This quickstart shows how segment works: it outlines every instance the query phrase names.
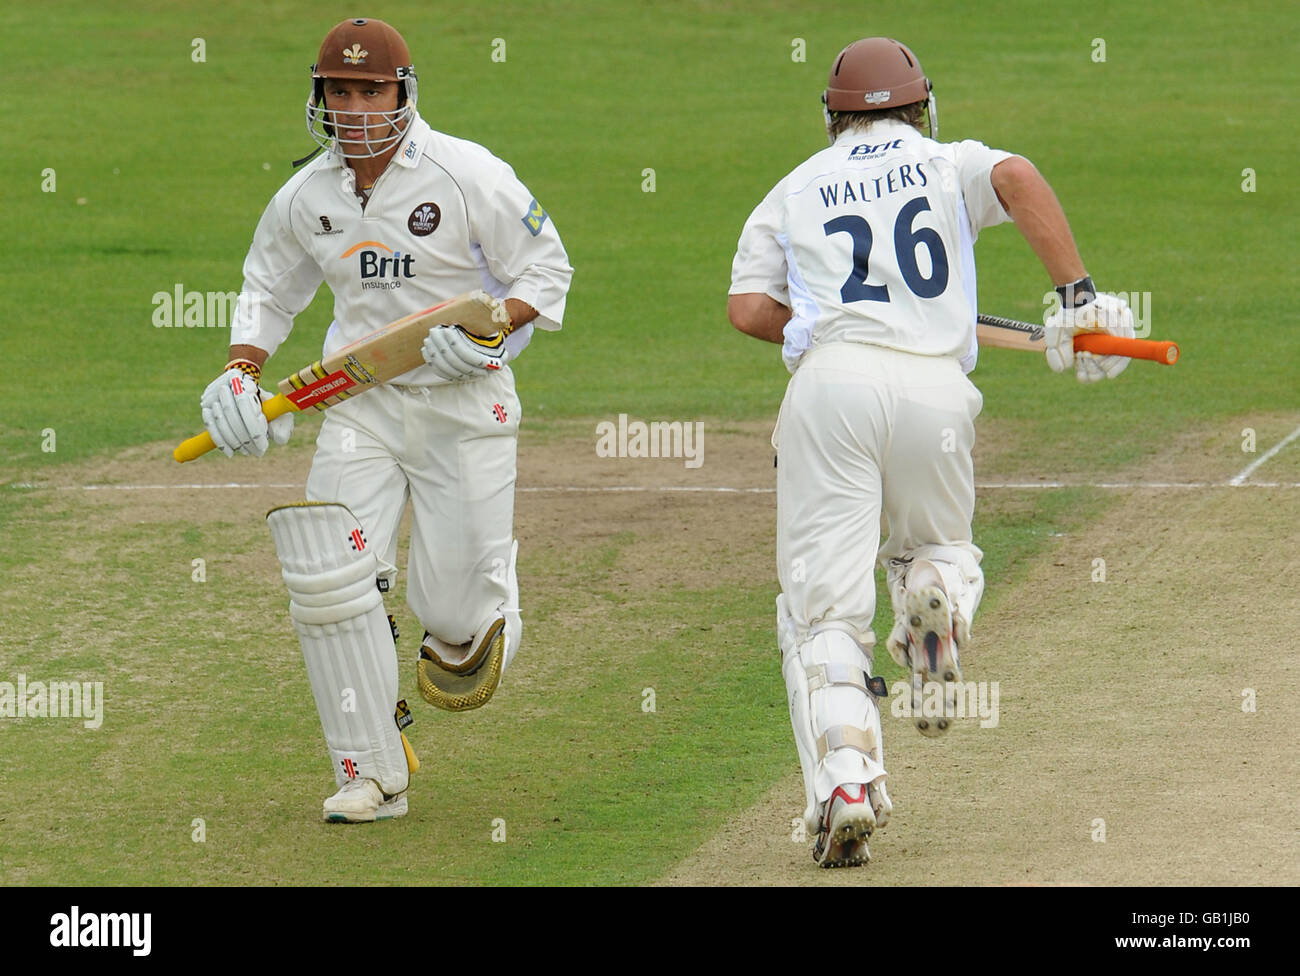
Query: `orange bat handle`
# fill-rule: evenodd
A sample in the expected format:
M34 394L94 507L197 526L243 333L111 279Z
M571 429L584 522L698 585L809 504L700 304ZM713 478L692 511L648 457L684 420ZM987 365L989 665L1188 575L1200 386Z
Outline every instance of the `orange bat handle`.
M1144 340L1103 334L1079 334L1074 337L1073 345L1076 352L1082 351L1102 355L1116 355L1152 361L1167 365L1173 365L1179 360L1180 352L1178 345L1171 341Z
M209 433L205 431L184 441L173 450L173 457L178 462L191 461L214 449L215 445ZM270 421L292 411L297 411L298 407L283 394L278 394L270 399L263 402L262 409L264 416Z

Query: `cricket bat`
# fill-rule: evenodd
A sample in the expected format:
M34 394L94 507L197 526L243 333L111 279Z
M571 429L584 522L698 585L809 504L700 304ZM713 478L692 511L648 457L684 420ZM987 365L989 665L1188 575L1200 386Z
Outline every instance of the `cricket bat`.
M323 410L424 364L421 347L431 328L441 325L458 324L467 331L484 338L493 336L509 325L509 317L503 303L478 289L401 318L279 381L279 394L263 403L263 412L269 421L289 412L313 408ZM183 462L198 458L216 447L207 431L181 442L172 453L176 461Z
M1171 341L1158 341L1099 334L1076 334L1073 344L1074 350L1102 355L1115 355L1147 360L1166 365L1174 365L1181 355L1178 345ZM1045 349L1045 331L1042 326L1005 318L980 314L977 318L977 342L982 346L1041 352Z

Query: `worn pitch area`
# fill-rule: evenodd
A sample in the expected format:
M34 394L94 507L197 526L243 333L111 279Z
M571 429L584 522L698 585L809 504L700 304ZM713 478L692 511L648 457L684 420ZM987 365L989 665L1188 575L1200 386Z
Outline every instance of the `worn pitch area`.
M409 817L359 834L318 824L320 800L332 787L263 512L300 496L314 425L308 421L290 446L262 460L173 465L161 443L58 470L38 488L9 491L6 513L24 566L4 592L6 669L49 679L75 676L106 681L105 725L27 718L1 724L9 797L42 795L41 805L0 801L5 883L277 883L629 883L704 884L1295 883L1295 801L1287 789L1297 670L1286 650L1296 619L1294 530L1300 494L1295 488L1095 489L1094 517L1050 538L1042 504L1055 490L989 489L979 493L991 578L965 678L1000 684L997 727L966 721L937 742L920 737L905 718L886 715L885 746L896 810L866 869L820 871L794 828L802 796L772 635L774 483L766 424L705 424L702 461L598 457L593 422L526 424L516 505L527 644L491 706L467 716L440 715L417 701L410 668L418 628L399 591L387 600L402 624L402 687L417 709L412 738L427 767L414 779ZM980 482L1041 480L1043 472L1023 472L1014 427L980 421ZM1232 472L1187 471L1182 448L1156 463L1162 480L1225 480ZM1021 521L1042 536L1015 548L993 538ZM898 676L880 647L877 665L892 680Z

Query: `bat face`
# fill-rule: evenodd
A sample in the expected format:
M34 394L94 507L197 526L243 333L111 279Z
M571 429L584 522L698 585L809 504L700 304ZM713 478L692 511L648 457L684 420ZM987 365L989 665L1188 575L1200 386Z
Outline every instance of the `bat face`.
M457 324L476 335L493 336L501 329L505 306L478 290L402 318L283 379L278 388L300 410L312 408L323 410L373 386L393 379L424 364L420 346L431 328L445 324Z
M381 382L374 368L360 362L352 354L337 371L326 373L320 363L314 364L282 380L278 386L299 411L314 407L321 410L353 395L352 389L359 386L365 388Z
M977 320L977 336L979 344L1004 348L1034 351L1042 351L1045 347L1045 330L1043 326L994 316L980 315Z
M263 412L269 420L288 412L313 408L323 410L374 386L394 379L424 363L421 346L430 329L440 325L458 324L467 331L482 337L493 337L510 323L504 303L480 290L463 294L436 306L413 313L370 334L331 355L304 368L280 381L281 394L263 403ZM210 434L206 431L179 444L172 454L177 462L192 460L215 448Z

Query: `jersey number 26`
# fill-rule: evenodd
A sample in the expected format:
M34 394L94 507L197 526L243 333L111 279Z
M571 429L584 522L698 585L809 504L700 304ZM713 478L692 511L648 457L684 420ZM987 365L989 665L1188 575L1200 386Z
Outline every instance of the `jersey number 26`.
M923 227L915 230L912 226L918 214L932 209L926 197L916 197L903 206L896 220L893 233L896 258L903 281L914 294L921 298L933 298L943 293L947 285L949 276L948 258L940 235L933 228ZM843 215L826 222L823 227L826 237L838 233L848 233L852 239L853 269L839 291L843 302L869 301L890 302L888 286L867 284L868 262L873 243L872 231L866 219L858 215ZM917 246L924 246L929 253L932 272L929 278L922 277L916 258Z

